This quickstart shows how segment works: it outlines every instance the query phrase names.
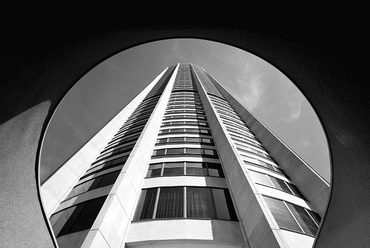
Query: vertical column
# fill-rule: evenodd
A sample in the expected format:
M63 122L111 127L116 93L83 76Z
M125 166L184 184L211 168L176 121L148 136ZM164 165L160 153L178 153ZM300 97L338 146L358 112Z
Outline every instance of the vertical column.
M223 126L222 121L215 110L207 92L217 97L222 97L219 91L211 83L204 83L209 80L201 68L192 65L196 78L197 85L199 89L199 94L202 100L206 112L210 127L213 133L217 133L214 138L216 145L219 149L219 155L222 162L226 180L229 186L230 192L241 224L241 228L244 232L247 247L255 248L266 247L287 247L283 239L276 235L271 228L272 223L272 219L265 218L269 211L264 206L263 200L253 182L248 175L248 169L244 166L242 161L238 154L235 146Z
M106 201L85 240L82 247L120 247L124 246L126 235L128 231L141 187L149 162L151 154L166 106L178 68L177 66L170 79L149 119L136 143L115 183L108 196Z

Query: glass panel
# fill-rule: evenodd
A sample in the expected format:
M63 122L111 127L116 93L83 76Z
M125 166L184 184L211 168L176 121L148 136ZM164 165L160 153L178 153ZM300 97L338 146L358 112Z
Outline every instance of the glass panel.
M186 175L204 175L204 176L208 175L205 163L198 162L200 163L192 162L187 162L186 165Z
M202 149L198 148L186 148L186 154L202 154Z
M173 128L175 129L171 129L170 132L173 133L179 132L183 132L186 130L183 128Z
M223 173L221 167L221 165L220 164L208 163L207 163L209 174L210 176L223 177Z
M184 163L180 162L178 163L165 163L164 167L163 176L171 176L184 175Z
M204 138L203 137L202 142L207 143L211 143L211 139L208 139Z
M65 198L68 199L75 196L83 193L88 191L90 189L95 188L100 179L100 177L90 180L85 182L74 187L72 191L71 190L70 194ZM99 180L96 180L97 179Z
M157 163L155 164L151 164L149 165L149 169L156 169L161 168L163 164L161 163Z
M167 142L167 138L161 138L163 139L158 139L156 143L166 143Z
M274 186L265 174L260 173L252 171L250 171L250 174L255 182L256 183L257 183L267 186L274 187Z
M280 228L285 228L287 229L296 231L301 232L301 230L293 217L286 206L283 201L268 197L264 197L265 200L275 219Z
M163 172L163 176L173 176L184 175L184 169L182 168L164 168Z
M126 156L116 159L113 160L111 165L115 165L125 163L123 162L127 162L126 161L128 157L129 156Z
M188 142L197 142L197 143L201 142L201 139L196 137L187 137L186 140Z
M181 187L182 188L161 188L158 203L157 209L156 218L173 218L184 217L183 215L184 195L183 190L185 190Z
M191 129L190 128L186 129L186 132L189 133L199 133L199 130L197 129Z
M180 154L184 154L184 148L169 148L171 149L167 149L167 153L165 153L169 155L171 154L176 155Z
M172 137L174 138L169 138L169 141L167 142L184 142L184 137Z
M305 233L313 235L316 235L318 228L318 227L305 210L304 208L296 205L290 204L292 203L287 203L287 204L289 208L292 212L294 216L297 220L298 222L301 226Z
M287 193L291 193L290 189L288 187L284 182L283 180L275 178L270 176L270 178L276 188L281 190Z
M161 168L157 169L152 169L148 170L147 177L156 177L161 176Z
M96 187L97 188L103 187L105 186L114 184L114 182L115 182L117 178L120 173L120 171L114 171L116 172L109 173L102 176L102 179L101 179Z
M165 153L165 149L161 149L159 150L154 150L153 152L153 156L164 155Z
M230 220L236 221L238 220L237 217L234 207L229 191L226 189L224 189L225 199L226 197L226 202L227 204L230 217Z
M298 189L295 185L288 183L289 188L293 191L294 195L295 195L305 200L306 199L303 195Z
M63 234L67 234L89 229L93 224L100 211L100 210L104 203L106 196L98 198L97 198L93 200L80 204L77 207L75 211L81 206L83 206L71 225L70 226L67 230L62 230Z
M184 167L184 162L166 162L165 165L165 167L169 168L170 167Z
M186 162L186 167L189 168L187 167L192 167L203 168L204 167L202 162Z
M141 219L152 219L153 215L154 205L155 207L155 201L157 193L157 188L155 188L151 189L143 190L140 196L140 197L136 214L135 218L136 220Z
M67 221L75 210L77 206L78 205L71 207L54 214L50 217L50 222L52 226L55 236L58 237L59 235L60 230L61 230Z
M214 150L204 149L204 153L207 155L215 156L213 155L215 155L215 151Z
M270 169L274 170L273 166L267 163L260 161L258 161L260 165L269 169Z
M215 213L210 188L199 188L187 187L187 217L190 218L216 218Z
M230 217L226 200L225 196L224 191L223 189L217 189L213 188L212 191L214 199L216 210L217 215L217 219L223 219L230 220Z
M313 218L317 225L320 225L321 219L321 217L316 213L310 210L306 209L306 210L312 218Z

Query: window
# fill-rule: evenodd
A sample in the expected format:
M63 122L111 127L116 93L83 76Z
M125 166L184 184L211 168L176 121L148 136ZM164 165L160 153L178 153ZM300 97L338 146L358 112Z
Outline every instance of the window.
M184 140L184 137L170 137L172 138L168 138L168 142L173 143L179 143L184 142L185 138Z
M203 154L203 149L195 148L186 148L186 153L189 154L196 154L194 155L199 154L199 155Z
M188 128L174 128L172 129L163 129L159 131L159 134L177 133L197 133L206 134L210 134L210 130L206 129Z
M75 196L86 192L94 189L103 187L105 186L114 184L120 172L120 170L110 173L94 178L83 183L79 184L73 188L69 195L65 198L67 199L71 198Z
M224 177L223 170L222 172L221 164L216 163L200 162L166 162L164 163L160 163L150 164L147 174L147 177L173 176L181 176L185 175L190 176L207 176L220 177Z
M196 188L188 187L187 190L187 217L190 218L208 218L212 219L216 218L216 216L210 188Z
M287 229L314 236L316 235L319 225L321 219L319 215L309 210L297 205L277 199L265 196L264 198L279 227L283 229ZM312 216L315 215L315 217Z
M292 215L283 201L273 198L268 197L264 197L265 200L271 212L280 228L297 231L300 232L301 230Z
M264 185L265 186L272 187L278 189L287 193L295 195L305 200L305 199L301 192L292 184L285 181L266 174L264 173L257 172L250 170L250 174L255 182L255 183Z
M160 188L155 218L159 219L178 218L183 217L184 197L184 192L182 187L178 187L176 188Z
M250 174L255 182L256 183L271 187L275 187L274 186L267 176L264 174L252 171L250 171Z
M111 160L106 162L103 160L100 161L96 164L93 163L82 178L83 178L91 174L92 173L96 173L103 170L114 167L119 166L125 164L125 163L128 158L128 156L124 156L116 159Z
M104 203L106 196L87 201L73 206L58 212L54 214L50 217L50 222L52 226L54 233L57 237L68 234L88 229L90 229L94 222L100 210Z
M193 155L200 156L217 158L218 156L216 150L207 149L201 148L167 148L165 149L161 149L155 150L154 149L152 157L161 156L176 156L180 155L185 156L189 156Z
M169 138L165 138L157 139L156 144L159 145L169 143L200 143L209 144L213 145L214 144L212 139L208 138L194 137L171 137Z
M173 176L184 175L184 165L183 163L173 162L166 162L168 163L164 163L163 174L163 176Z
M237 221L236 215L229 192L227 189L201 187L164 187L162 188L154 188L142 190L137 209L135 215L134 220L162 219L185 218L210 219L219 219Z
M314 222L310 216L305 210L304 208L290 203L286 203L292 213L296 219L302 229L303 229L304 233L310 234L315 236L318 229L318 225Z
M248 160L250 159L254 159L252 160L257 162L253 162L244 160L244 164L248 165L249 166L255 166L260 167L271 170L278 173L283 174L285 175L284 171L279 168L276 166L272 165L268 163L266 163L252 157L247 156L242 154L242 156L247 158Z
M184 148L168 148L170 149L166 149L166 155L179 155L184 154Z

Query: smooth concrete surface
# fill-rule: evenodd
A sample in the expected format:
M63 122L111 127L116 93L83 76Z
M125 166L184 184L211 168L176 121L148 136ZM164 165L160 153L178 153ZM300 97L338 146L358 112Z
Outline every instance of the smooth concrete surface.
M118 248L125 245L125 241L130 225L138 198L151 156L151 152L153 149L162 120L178 67L177 66L170 78L166 87L140 135L125 164L110 191L107 199L97 217L83 245L88 247L88 244L93 247L98 247L102 239L95 239L91 242L89 236L94 237L101 234L109 248ZM151 83L152 87L161 77L158 77ZM165 70L161 75L164 75ZM100 232L95 232L96 229Z
M167 187L176 185L189 186L212 187L227 188L227 186L226 182L224 178L212 177L206 177L186 176L174 176L170 177L165 177L147 178L144 182L142 187L144 188L159 187Z
M370 242L370 237L367 230L370 223L370 195L369 168L368 163L370 159L369 105L366 63L361 62L367 47L365 22L358 22L354 19L331 19L330 25L319 18L300 18L294 21L294 28L290 25L279 25L279 19L264 27L255 21L251 22L229 22L220 26L213 25L205 26L168 22L169 18L161 24L155 22L155 17L146 27L134 26L132 20L122 20L123 16L118 18L125 27L113 29L111 25L86 25L82 28L74 22L63 19L63 26L56 25L52 28L34 22L35 12L28 12L33 15L24 22L7 26L3 31L3 61L10 69L1 74L2 79L0 129L1 142L0 147L1 166L0 199L0 215L2 219L0 223L0 247L51 247L55 245L40 199L40 190L38 186L38 159L41 141L48 122L53 112L65 93L87 72L104 59L132 46L159 39L188 37L206 39L222 42L249 51L273 64L290 78L303 93L316 111L327 136L331 155L332 167L331 194L327 210L314 247L321 248L363 247Z
M218 220L199 220L181 219L179 220L163 220L149 221L133 222L130 228L130 232L127 238L127 245L129 247L135 243L178 240L187 241L197 240L210 241L216 243L236 245L244 245L244 239L238 222Z
M309 248L311 248L314 242L315 238L311 236L306 235L293 232L284 230L279 230L282 234L290 247Z
M226 129L223 128L222 121L218 115L199 80L199 76L197 76L196 82L203 106L207 116L208 123L213 133L218 133L213 138L220 157L228 186L240 223L241 229L245 238L245 245L251 248L259 248L264 244L271 247L287 247L279 237L266 239L273 228L278 228L277 224L269 213L268 207L263 203L263 199L254 182L248 175L248 170L241 159L231 138L227 133Z
M136 243L128 244L127 247L129 248L133 247L138 248L195 248L193 247L202 248L246 248L245 246L241 245L235 245L219 243L215 243L210 241L196 241L192 240L192 241L187 240L185 241L160 241L150 242Z

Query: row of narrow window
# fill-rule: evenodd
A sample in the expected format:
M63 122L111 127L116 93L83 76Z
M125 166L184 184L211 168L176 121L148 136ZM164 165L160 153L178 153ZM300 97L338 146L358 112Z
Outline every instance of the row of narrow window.
M206 157L218 158L218 156L216 150L203 148L184 148L180 147L182 148L170 148L154 150L152 156L152 157L165 156L179 156L184 155L182 156L189 155L195 155L193 156L200 155Z
M163 219L189 218L204 219L217 219L237 221L235 210L234 210L230 195L227 189L219 188L195 187L165 187L161 188L152 188L142 190L137 209L135 214L134 221L144 220Z
M195 162L183 161L181 162L170 162L158 163L150 164L148 170L147 177L155 177L178 176L207 176L220 177L224 177L223 170L222 172L221 164L217 163L201 162Z
M203 144L214 145L214 144L213 140L209 138L195 137L171 137L169 138L165 138L157 139L156 144L157 145L171 143L196 143Z
M317 213L303 207L278 199L266 196L264 198L279 227L288 230L315 236L319 226L321 218ZM249 145L253 145L262 148L258 141L252 141L256 138L246 133L240 131L241 129L249 132L248 128L243 126L245 125L229 104L218 96L209 95L210 98L223 122L231 134L231 138L235 141ZM267 174L250 170L250 174L255 182L255 183L280 190L287 193L292 194L305 200L305 198L295 185ZM249 159L243 163L250 165L264 168L285 175L284 171L277 166L262 161L246 154L241 155ZM236 143L238 150L242 152L251 151L273 161L273 160L269 155L251 148L247 149L240 144ZM239 133L242 133L249 137L244 137ZM237 127L239 130L236 130L231 127ZM251 162L251 159L257 162L257 163Z
M279 173L285 175L284 171L280 169L277 165L273 165L269 163L264 162L253 157L245 155L242 154L242 157L245 157L246 160L243 160L244 164L251 166L255 166L266 169ZM253 161L250 161L251 160Z
M272 176L267 174L250 170L249 173L253 179L256 184L260 184L261 185L273 188L283 191L283 192L291 194L301 198L305 200L305 198L295 185L292 184L286 181Z
M185 125L192 125L199 126L208 127L208 123L207 122L197 121L171 121L167 122L163 122L161 126L161 127L168 126Z
M279 228L306 234L313 236L317 234L318 229L321 220L320 216L316 213L310 210L300 206L293 204L289 202L274 198L266 196L264 196L264 199L267 204L279 227Z
M198 133L208 135L212 134L211 133L209 129L190 128L189 128L174 128L170 129L163 129L159 131L159 134L163 134L180 133Z

